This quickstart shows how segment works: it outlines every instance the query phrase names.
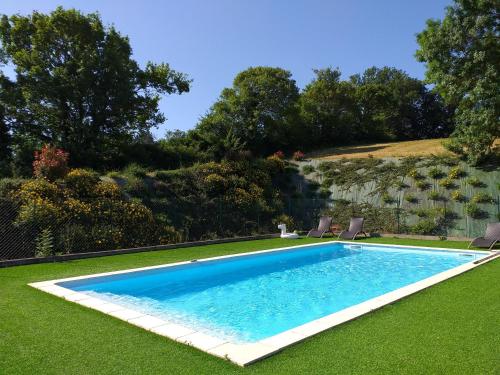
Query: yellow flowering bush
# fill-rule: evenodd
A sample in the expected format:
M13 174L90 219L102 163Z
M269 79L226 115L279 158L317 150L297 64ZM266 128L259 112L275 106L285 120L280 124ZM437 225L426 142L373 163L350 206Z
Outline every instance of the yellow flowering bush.
M94 172L89 170L81 169L72 169L66 176L64 179L64 182L70 194L79 197L90 197L94 195L96 186L100 180L98 175Z

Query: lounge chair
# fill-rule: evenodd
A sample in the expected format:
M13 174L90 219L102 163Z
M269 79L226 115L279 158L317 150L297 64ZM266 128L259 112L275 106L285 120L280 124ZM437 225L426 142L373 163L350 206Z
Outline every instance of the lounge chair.
M479 237L474 239L470 242L469 247L474 246L484 248L488 248L490 251L496 243L500 240L500 222L496 223L488 223L484 237Z
M367 238L367 234L363 231L364 218L357 217L359 218L351 218L349 228L350 229L342 231L339 235L339 238L352 240L355 239L358 234L362 233Z
M320 219L319 224L317 229L312 229L308 232L307 237L315 237L322 238L325 233L329 231L330 231L330 226L332 222L332 217L326 216L321 216Z

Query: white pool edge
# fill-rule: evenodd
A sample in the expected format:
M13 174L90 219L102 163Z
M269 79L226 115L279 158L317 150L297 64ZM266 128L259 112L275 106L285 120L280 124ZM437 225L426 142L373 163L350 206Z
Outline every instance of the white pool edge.
M56 284L63 282L162 268L167 268L190 263L193 261L186 261L132 269L31 283L27 285L45 292L120 319L144 329L179 342L190 345L208 353L227 360L241 366L245 366L260 360L319 333L356 318L448 279L468 271L497 258L494 257L475 265L475 260L374 298L259 341L254 343L243 344L233 343L156 317L126 308L116 304L62 287ZM201 259L196 262L203 262L270 252L274 252L333 243L343 243L372 246L385 246L398 248L421 249L432 251L444 251L477 254L500 254L496 252L412 246L378 244L370 243L341 241L333 241L322 242L242 253Z

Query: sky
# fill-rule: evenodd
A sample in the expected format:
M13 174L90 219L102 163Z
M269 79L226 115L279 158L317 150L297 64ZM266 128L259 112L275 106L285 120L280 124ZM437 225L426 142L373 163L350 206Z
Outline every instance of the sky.
M167 118L166 123L153 130L154 137L161 138L167 130L192 128L216 100L224 87L230 87L236 74L252 66L273 66L289 70L301 89L314 78L313 69L339 66L344 79L371 66L394 66L417 78L424 79L425 66L415 60L416 34L424 29L428 18L444 18L444 7L451 4L451 0L232 0L61 0L0 0L0 14L27 14L33 11L49 12L60 5L66 8L75 8L87 13L98 11L106 25L113 25L123 34L130 38L134 58L143 66L147 61L169 63L172 68L187 74L193 80L190 92L182 95L171 95L162 99L160 107Z

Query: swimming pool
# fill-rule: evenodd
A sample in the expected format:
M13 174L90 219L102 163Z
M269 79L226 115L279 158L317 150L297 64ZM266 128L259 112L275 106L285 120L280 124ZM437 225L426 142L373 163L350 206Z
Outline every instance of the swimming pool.
M232 359L237 348L271 353L288 345L334 325L363 314L470 268L488 253L482 252L452 251L409 247L338 242L324 243L223 257L107 274L53 281L48 287L56 288L64 297L123 319L129 313L125 320L156 332L190 344L219 356L224 346L229 353L223 355ZM244 365L251 361L235 361ZM168 334L169 327L177 334Z

